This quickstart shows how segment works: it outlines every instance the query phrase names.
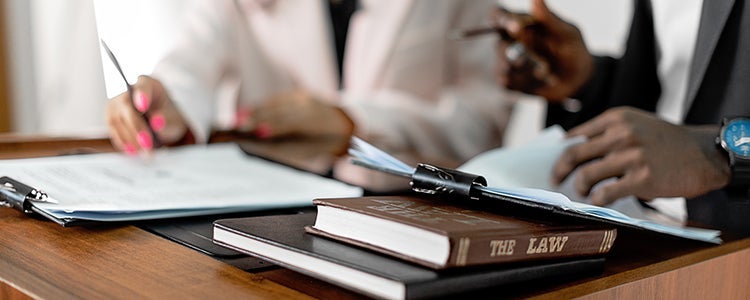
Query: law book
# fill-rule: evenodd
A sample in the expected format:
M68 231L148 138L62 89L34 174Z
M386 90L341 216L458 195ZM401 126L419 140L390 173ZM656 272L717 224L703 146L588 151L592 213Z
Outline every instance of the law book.
M441 270L428 268L365 249L306 233L304 227L314 224L317 215L313 213L307 213L218 220L214 224L214 242L218 244L271 262L287 268L371 297L387 299L419 299L441 297L490 289L496 290L514 284L543 280L566 280L599 274L603 269L605 259L601 257L591 257L530 263L509 264Z
M616 238L615 226L579 225L565 224L539 220L526 220L512 216L471 209L444 201L406 196L370 196L366 197L327 199L316 199L312 202L317 206L317 218L314 225L306 228L308 232L366 248L435 269L442 269L467 266L587 256L602 256L609 252Z

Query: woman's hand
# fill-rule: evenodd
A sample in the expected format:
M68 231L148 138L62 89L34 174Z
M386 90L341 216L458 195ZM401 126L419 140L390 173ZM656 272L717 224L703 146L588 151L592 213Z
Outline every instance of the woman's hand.
M323 136L348 138L353 134L354 124L345 112L336 106L317 99L307 92L300 89L275 95L258 107L252 109L252 113L248 112L238 126L238 130L253 132L257 138L265 139L288 136L317 137Z
M116 149L134 155L142 151L149 152L155 147L154 138L158 139L163 144L171 144L181 139L187 132L187 126L182 116L169 97L161 83L157 80L147 76L140 76L137 82L133 87L133 97L127 92L120 94L109 101L106 110L106 118L109 130L110 138ZM148 125L154 130L156 137L151 135Z

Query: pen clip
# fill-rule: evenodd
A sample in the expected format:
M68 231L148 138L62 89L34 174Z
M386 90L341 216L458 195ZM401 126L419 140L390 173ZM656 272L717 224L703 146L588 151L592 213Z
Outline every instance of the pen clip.
M414 191L422 193L449 195L462 198L474 200L479 200L477 186L487 186L487 181L483 176L467 173L452 169L442 168L427 164L419 164L412 176L411 186Z

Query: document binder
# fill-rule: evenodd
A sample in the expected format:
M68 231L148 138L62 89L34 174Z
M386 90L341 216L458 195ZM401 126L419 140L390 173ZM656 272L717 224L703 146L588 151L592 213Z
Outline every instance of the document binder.
M36 203L55 203L56 201L40 190L22 183L6 176L0 177L0 207L10 207L18 210L28 215L36 214L44 217L64 226L73 224L77 220L69 219L60 219L48 214L34 205Z
M0 205L15 208L25 213L32 213L33 206L33 202L37 201L41 202L45 202L49 199L46 193L34 188L32 188L8 177L1 177L0 180Z
M351 142L349 153L352 157L353 164L411 179L411 187L414 192L436 195L449 200L473 202L487 207L510 206L519 209L534 210L538 213L548 212L553 216L563 216L591 222L601 222L626 228L656 232L673 236L717 244L721 244L720 231L699 228L670 226L650 221L632 218L612 209L572 201L562 194L535 188L495 188L487 186L487 180L482 176L448 168L443 168L427 164L419 164L415 167L411 167L379 149L355 137Z
M0 161L1 181L0 205L14 208L29 214L39 215L65 226L104 222L122 222L224 214L290 208L311 207L313 198L362 196L362 188L246 154L237 144L221 144L195 145L163 149L154 152L152 159L147 161L114 153L104 153L75 156L32 158Z

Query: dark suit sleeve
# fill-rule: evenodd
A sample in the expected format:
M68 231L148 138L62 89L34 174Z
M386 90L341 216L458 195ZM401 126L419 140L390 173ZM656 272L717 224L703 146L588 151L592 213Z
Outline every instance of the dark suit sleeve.
M580 111L569 111L561 104L549 103L547 113L547 125L560 124L567 130L589 120L610 108L620 106L631 106L654 112L661 92L657 71L656 44L653 25L651 6L648 0L635 0L634 5L634 14L626 44L626 50L622 57L618 59L610 57L594 57L594 73L589 81L573 98L581 102Z

